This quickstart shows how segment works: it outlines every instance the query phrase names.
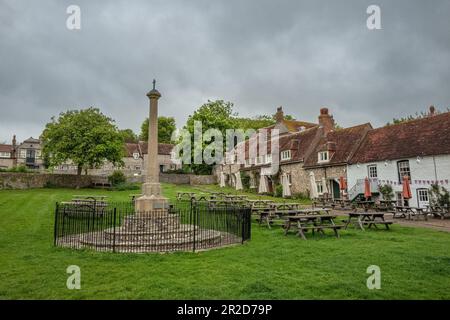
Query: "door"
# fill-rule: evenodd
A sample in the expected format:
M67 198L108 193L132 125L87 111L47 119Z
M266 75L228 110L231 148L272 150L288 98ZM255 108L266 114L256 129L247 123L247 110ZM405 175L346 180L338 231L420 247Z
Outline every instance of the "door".
M419 189L417 190L418 206L420 208L427 208L425 207L429 205L429 194L427 189Z
M333 199L340 199L341 197L340 193L340 189L339 182L338 184L335 180L331 180L332 189L333 195Z

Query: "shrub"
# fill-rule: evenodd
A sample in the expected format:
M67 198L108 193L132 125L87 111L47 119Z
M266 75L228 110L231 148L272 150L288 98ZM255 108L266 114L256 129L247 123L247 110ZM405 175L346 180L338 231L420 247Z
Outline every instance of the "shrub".
M282 197L283 195L283 189L282 185L278 185L280 184L276 185L274 195L276 197Z
M246 174L242 174L241 177L242 184L244 189L247 190L251 189L250 188L250 176Z
M430 194L430 204L433 206L450 206L450 194L448 190L447 189L436 184L431 185L429 192Z
M111 188L112 191L118 191L135 190L140 190L141 188L142 187L138 184L134 183L125 183L127 182L118 184Z
M113 186L118 186L118 185L126 183L126 178L123 172L118 170L117 170L113 172L108 178L109 183Z
M382 195L384 200L385 200L389 201L393 199L394 195L393 190L391 185L386 184L384 185L379 185L378 190L379 188L379 191Z

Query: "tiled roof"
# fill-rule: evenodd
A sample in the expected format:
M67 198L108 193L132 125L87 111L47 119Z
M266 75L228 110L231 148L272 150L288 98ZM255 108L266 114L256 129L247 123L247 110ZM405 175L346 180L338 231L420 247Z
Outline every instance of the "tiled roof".
M40 140L38 139L36 139L32 137L29 138L22 142L25 143L40 143Z
M13 148L12 145L4 144L0 144L0 152L8 152L12 153L13 152Z
M307 129L310 128L317 126L317 124L302 121L292 120L288 120L284 119L283 121L282 119L282 124L284 124L290 133L291 132L297 132L301 130L303 128Z
M322 135L312 151L307 158L304 165L306 167L319 165L318 160L318 152L330 150L330 160L322 165L330 165L344 163L348 162L350 158L354 153L356 151L365 135L372 129L370 122L362 125L331 131L327 135Z
M280 151L291 150L291 161L303 161L310 151L311 147L314 143L321 129L317 126L309 128L303 131L292 134L287 135L280 137Z
M364 163L376 161L392 160L396 159L445 154L450 154L450 111L425 118L423 118L371 130L367 135L360 147L351 159L351 163Z
M148 152L148 144L149 143L140 141L138 145L138 143L126 143L125 146L126 153L128 157L132 157L134 152L135 153L140 153L141 155L149 153ZM174 147L174 145L170 144L159 143L158 146L158 154L161 155L171 155L171 153Z

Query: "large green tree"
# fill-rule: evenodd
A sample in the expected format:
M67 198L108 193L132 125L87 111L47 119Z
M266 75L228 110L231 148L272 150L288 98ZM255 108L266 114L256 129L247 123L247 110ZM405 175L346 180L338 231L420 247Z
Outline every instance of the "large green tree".
M92 168L96 168L102 165L105 161L109 161L115 165L124 165L122 160L124 151L123 145L124 141L122 136L112 119L102 114L98 108L89 108L88 109L68 111L60 114L58 118L52 117L51 121L46 126L42 135L44 157L46 158L49 166L52 167L65 163L70 160L78 167L77 174L81 175L83 169Z
M159 143L171 143L172 134L176 129L176 125L174 117L169 117L159 116L158 119L158 139ZM141 130L140 139L144 141L148 141L149 122L148 118L141 124Z

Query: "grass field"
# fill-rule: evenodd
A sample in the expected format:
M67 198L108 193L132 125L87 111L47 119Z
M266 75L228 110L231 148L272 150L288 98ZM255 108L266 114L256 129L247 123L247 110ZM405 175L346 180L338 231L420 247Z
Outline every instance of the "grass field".
M70 199L73 194L106 194L114 200L126 200L131 191L113 192L98 190L36 189L23 191L0 191L0 299L352 299L450 299L450 234L421 228L410 228L394 225L391 231L373 230L363 232L355 230L342 231L340 240L331 236L303 241L293 234L285 237L279 227L269 230L254 224L252 231L252 240L243 245L197 253L149 254L120 254L73 250L52 247L54 202ZM81 290L67 290L66 285L66 268L70 265L78 265L81 269ZM366 286L368 265L378 265L381 269L381 290L368 290ZM165 195L173 199L177 191L186 191L192 188L164 185Z

